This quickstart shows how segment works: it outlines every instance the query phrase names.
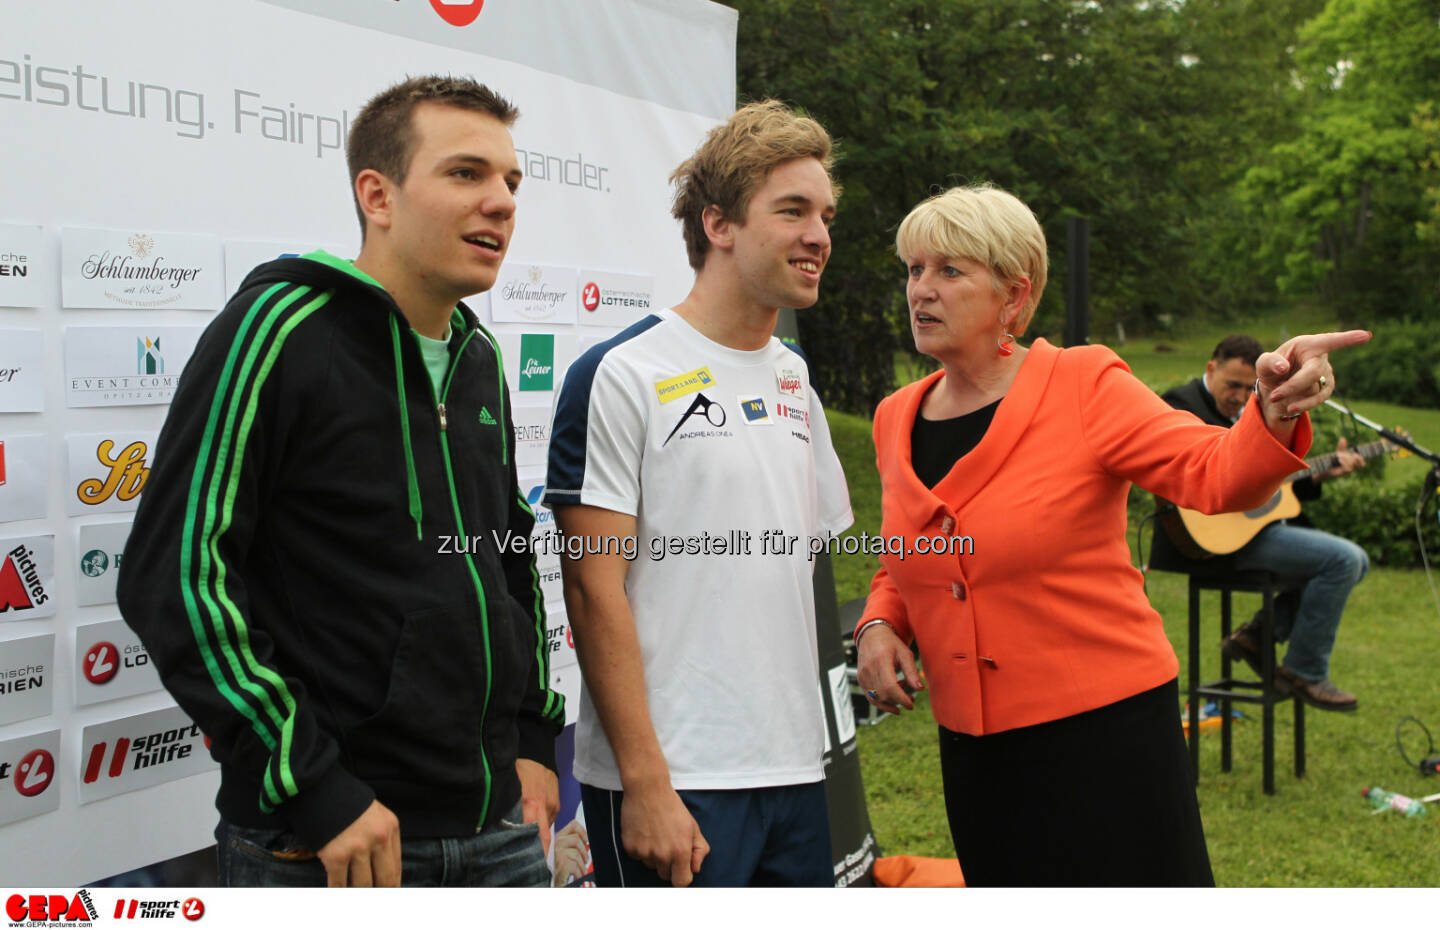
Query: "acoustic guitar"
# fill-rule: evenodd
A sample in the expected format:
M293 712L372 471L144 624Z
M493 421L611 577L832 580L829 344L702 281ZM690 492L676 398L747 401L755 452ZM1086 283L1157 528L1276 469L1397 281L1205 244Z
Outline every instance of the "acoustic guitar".
M1252 540L1263 528L1276 521L1299 516L1302 507L1291 485L1295 480L1320 475L1338 464L1338 452L1305 459L1308 469L1298 471L1286 478L1276 493L1262 506L1248 511L1210 515L1180 507L1157 497L1159 523L1178 550L1189 559L1203 559L1235 552ZM1382 439L1349 450L1367 459L1400 451L1394 444Z

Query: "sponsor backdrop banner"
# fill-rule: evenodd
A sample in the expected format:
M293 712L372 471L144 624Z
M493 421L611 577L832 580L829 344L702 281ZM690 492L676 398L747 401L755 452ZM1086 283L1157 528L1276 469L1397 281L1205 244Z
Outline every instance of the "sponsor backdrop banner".
M39 412L43 410L43 333L37 329L0 329L0 412Z
M6 724L51 714L53 701L53 690L54 634L48 633L0 642L0 724Z
M678 226L670 217L669 173L734 105L735 11L703 0L199 0L52 0L0 4L0 120L7 144L0 153L0 560L0 764L0 775L22 791L0 788L0 873L16 885L50 886L88 882L211 844L217 779L202 737L159 685L142 649L115 618L114 579L168 404L200 331L256 263L318 248L353 258L360 241L343 155L350 125L363 102L386 84L427 72L470 73L513 99L523 113L512 134L525 172L513 246L496 290L468 302L503 343L526 498L538 502L554 394L577 353L647 313L683 298L692 280ZM558 558L541 558L557 687L577 706L580 681L559 588ZM583 816L571 807L550 849L572 850ZM566 865L556 881L578 880Z

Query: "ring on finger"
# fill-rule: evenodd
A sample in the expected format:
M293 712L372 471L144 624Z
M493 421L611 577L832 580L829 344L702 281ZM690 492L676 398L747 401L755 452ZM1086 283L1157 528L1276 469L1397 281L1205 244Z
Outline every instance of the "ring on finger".
M1322 374L1318 379L1318 383L1319 387L1322 391L1327 387L1328 383L1327 378Z
M876 691L872 689L865 692L868 699L872 701L878 701L878 695Z

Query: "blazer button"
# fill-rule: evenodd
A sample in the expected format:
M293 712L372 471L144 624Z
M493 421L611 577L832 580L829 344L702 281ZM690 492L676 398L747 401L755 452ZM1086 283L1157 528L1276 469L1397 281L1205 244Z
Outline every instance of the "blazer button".
M981 661L985 663L993 668L998 668L998 664L993 658L986 656L980 656Z
M967 592L966 585L958 580L952 583L952 594L956 600L965 601L967 598Z
M947 515L943 519L941 522L941 531L945 534L950 534L955 526L955 522L953 518Z

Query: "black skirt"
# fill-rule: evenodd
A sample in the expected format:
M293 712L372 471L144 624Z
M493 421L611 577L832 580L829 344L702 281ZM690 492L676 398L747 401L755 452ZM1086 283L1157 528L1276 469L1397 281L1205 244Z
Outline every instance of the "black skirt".
M977 737L940 729L940 751L946 803L952 838L968 886L1214 886L1179 716L1177 680L1101 708L1038 725Z

